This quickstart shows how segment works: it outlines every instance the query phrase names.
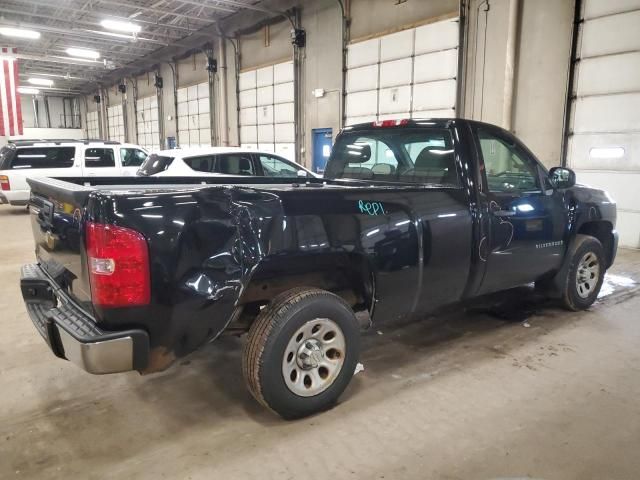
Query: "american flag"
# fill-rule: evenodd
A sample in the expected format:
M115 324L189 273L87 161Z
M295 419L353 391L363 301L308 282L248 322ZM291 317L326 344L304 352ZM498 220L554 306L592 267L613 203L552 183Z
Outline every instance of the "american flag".
M0 57L0 136L23 135L22 114L21 109L20 96L17 91L19 86L18 63L16 56L16 48L3 48Z

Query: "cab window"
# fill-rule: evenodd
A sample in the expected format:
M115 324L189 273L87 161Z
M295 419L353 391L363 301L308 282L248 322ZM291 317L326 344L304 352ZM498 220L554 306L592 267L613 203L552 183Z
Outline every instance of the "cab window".
M91 168L115 167L115 163L114 152L112 148L89 148L85 150L85 166Z
M134 148L120 148L120 154L123 167L137 167L141 166L146 159L147 155L144 151Z

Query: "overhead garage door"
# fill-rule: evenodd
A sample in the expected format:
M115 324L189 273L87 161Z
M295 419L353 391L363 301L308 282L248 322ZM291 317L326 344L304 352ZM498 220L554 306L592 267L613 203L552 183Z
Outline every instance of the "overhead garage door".
M123 111L122 105L115 105L107 107L108 125L108 139L125 143L125 137Z
M618 204L618 227L621 245L640 247L640 209L635 199L640 181L640 35L637 30L640 25L640 0L585 0L578 49L579 61L577 65L570 140L568 154L568 165L577 171L579 182L606 189Z
M405 118L451 117L455 115L457 63L459 36L459 22L457 18L432 23L363 41L348 45L347 68L346 125L379 120Z
M151 151L156 151L160 149L160 143L158 105L157 96L151 96L143 98L137 100L137 116L136 120L137 124L138 144Z
M91 139L96 139L100 138L99 127L99 120L98 111L92 112L87 112L87 137Z
M177 89L177 111L179 143L183 147L211 146L211 129L209 95L209 87L208 82Z
M277 153L291 160L295 160L294 93L294 75L293 62L289 61L257 69L247 70L240 73L239 82L240 128L241 145L245 147Z

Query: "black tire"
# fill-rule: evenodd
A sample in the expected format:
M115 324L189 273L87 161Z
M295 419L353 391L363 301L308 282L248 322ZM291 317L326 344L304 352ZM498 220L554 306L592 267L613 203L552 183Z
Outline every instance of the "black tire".
M603 282L606 269L606 263L604 249L600 241L594 237L587 235L578 234L572 243L567 253L567 260L568 262L559 274L565 277L558 278L557 284L561 286L560 290L562 303L564 307L572 311L577 311L586 309L594 303L600 291ZM588 254L591 254L598 267L598 272L593 274L594 276L588 280L589 290L582 289L581 291L577 280L580 274L581 264L585 259L589 259Z
M260 312L250 329L243 356L243 373L247 387L256 400L285 419L301 418L331 408L346 388L354 374L360 351L360 328L353 311L343 299L327 291L314 288L296 288L280 294ZM301 328L305 328L313 319L331 319L339 328L344 337L344 359L341 367L324 391L312 396L302 396L295 394L285 381L283 370L286 350L290 347L294 336Z

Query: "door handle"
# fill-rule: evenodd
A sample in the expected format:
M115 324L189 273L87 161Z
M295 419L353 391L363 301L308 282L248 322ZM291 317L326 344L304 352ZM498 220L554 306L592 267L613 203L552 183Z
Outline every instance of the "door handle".
M491 212L493 213L492 214L496 216L514 216L516 212L511 210L495 210Z

